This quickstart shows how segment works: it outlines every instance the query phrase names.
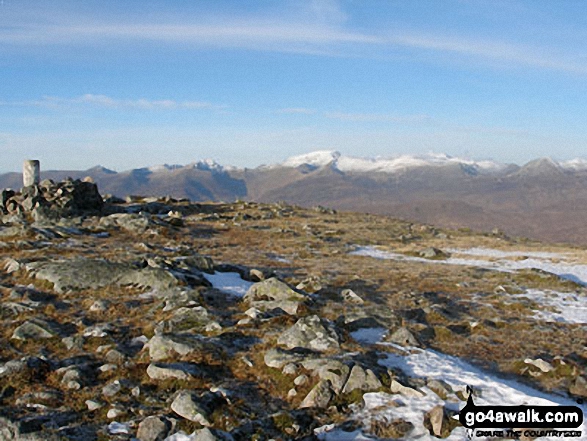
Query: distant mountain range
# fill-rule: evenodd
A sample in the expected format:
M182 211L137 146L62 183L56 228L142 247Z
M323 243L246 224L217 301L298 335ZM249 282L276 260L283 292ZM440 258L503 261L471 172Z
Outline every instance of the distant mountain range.
M183 165L164 165L119 172L97 167L82 171L42 171L42 177L57 180L70 176L76 178L91 176L98 184L101 192L124 196L129 194L186 197L194 201L229 201L240 199L267 202L284 201L305 206L323 205L341 210L362 211L388 215L446 227L466 227L487 232L497 227L508 234L552 241L587 244L587 160L578 159L559 163L549 158L537 159L521 166L490 161L473 161L441 154L432 154L386 158L364 158L345 156L335 151L317 151L308 154L292 157L281 163L246 169L224 166L209 160ZM20 173L0 174L0 188L18 188L23 184Z

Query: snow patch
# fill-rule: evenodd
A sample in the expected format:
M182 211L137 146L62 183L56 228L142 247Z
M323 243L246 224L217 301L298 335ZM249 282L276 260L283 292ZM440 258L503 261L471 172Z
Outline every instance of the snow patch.
M540 304L550 308L547 310L535 310L534 319L550 322L558 322L574 324L583 324L587 323L587 296L582 296L576 293L565 293L553 291L544 291L532 289L522 294L515 295L514 298L527 298Z
M213 274L204 273L204 277L213 285L213 287L221 291L228 293L237 297L243 297L251 286L253 285L253 282L243 280L240 274L235 272L216 272Z
M454 254L468 254L481 257L493 257L502 258L498 260L474 259L452 257L442 260L434 260L410 256L383 250L370 246L360 246L350 253L352 255L365 256L380 259L386 259L404 261L412 261L433 264L442 264L471 266L504 272L512 272L524 269L539 269L556 275L564 279L587 286L587 265L561 261L555 262L546 258L529 258L521 260L508 260L507 257L523 256L555 254L556 257L564 258L564 254L525 252L512 252L512 254L497 250L488 250L477 248L465 250L456 249L448 250Z
M371 344L376 344L380 342L384 338L388 331L388 329L380 327L374 328L362 328L357 330L350 333L353 339L360 343Z
M542 392L512 380L501 379L470 364L458 358L450 356L431 350L424 350L416 348L406 348L404 354L400 355L388 353L386 360L381 360L380 364L388 368L398 368L411 377L417 377L442 380L449 384L455 391L464 390L468 385L480 393L475 398L475 405L564 405L573 406L578 404L571 400ZM389 405L390 399L397 400L397 396L390 396L386 394L378 393L366 394L364 398L366 405L362 413L376 412L377 406L384 406L383 412L394 419L401 418L408 420L414 424L415 428L409 437L424 440L431 440L436 439L429 434L422 424L424 413L433 407L444 402L438 396L426 388L421 388L425 395L421 398L400 398L406 406L394 407ZM465 431L464 427L457 427L446 440L453 441L465 439ZM587 409L587 405L583 404L579 406L584 413ZM585 421L579 430L584 431L586 427ZM460 409L464 406L464 402L459 404Z

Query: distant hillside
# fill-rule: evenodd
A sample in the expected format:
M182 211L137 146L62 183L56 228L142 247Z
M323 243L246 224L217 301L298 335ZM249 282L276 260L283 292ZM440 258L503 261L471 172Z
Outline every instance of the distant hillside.
M280 164L248 169L225 167L211 161L201 161L184 166L168 165L131 170L118 173L98 166L84 171L42 171L42 177L58 180L68 176L75 178L90 176L98 183L101 192L123 196L131 194L150 195L167 195L199 201L231 201L239 199L273 202L282 200L304 206L323 205L343 210L388 214L405 219L453 228L464 227L485 231L498 228L508 234L550 241L587 244L587 162L581 159L560 163L544 157L522 166L486 161L473 161L436 154L387 158L357 158L344 156L335 151L320 151L290 158ZM0 187L19 188L22 181L19 173L0 174Z

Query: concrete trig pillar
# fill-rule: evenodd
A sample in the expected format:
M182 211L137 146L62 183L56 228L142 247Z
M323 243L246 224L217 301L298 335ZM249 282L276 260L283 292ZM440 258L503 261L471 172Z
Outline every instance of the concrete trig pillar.
M26 186L38 185L40 182L40 160L25 160L23 166L23 186L28 187Z

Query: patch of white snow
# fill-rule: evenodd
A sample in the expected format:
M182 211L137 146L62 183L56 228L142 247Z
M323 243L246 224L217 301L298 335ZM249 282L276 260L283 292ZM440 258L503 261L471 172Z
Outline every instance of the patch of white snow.
M233 272L218 272L218 271L213 274L204 273L204 277L213 285L213 287L219 290L233 295L239 297L243 297L246 293L253 283L242 279L239 273Z

